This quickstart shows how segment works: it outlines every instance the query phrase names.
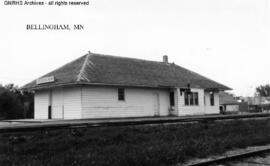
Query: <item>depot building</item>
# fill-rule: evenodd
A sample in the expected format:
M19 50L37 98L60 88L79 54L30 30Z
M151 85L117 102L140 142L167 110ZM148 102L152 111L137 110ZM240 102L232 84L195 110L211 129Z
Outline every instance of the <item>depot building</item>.
M226 86L209 79L199 74L184 68L176 64L168 62L168 57L164 56L162 61L153 61L123 57L113 56L94 53L89 52L85 55L27 84L23 88L33 91L35 95L34 100L34 119L74 119L97 118L134 117L169 116L199 115L202 114L219 114L219 92L231 89Z

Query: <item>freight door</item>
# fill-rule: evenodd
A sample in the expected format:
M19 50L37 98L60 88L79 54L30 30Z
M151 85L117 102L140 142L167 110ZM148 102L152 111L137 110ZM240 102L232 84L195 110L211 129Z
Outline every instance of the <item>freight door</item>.
M63 119L63 111L62 106L53 106L52 109L52 119Z
M54 89L52 92L52 107L51 109L52 119L63 119L64 115L63 97L63 90L61 89Z

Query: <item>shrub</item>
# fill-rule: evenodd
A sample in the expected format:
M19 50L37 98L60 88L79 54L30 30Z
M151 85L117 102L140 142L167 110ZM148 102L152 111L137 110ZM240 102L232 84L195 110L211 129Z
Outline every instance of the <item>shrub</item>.
M34 109L33 108L33 94L34 93L21 91L18 87L13 85L14 84L9 84L5 86L0 85L0 119L9 119L28 118L32 118L33 116Z

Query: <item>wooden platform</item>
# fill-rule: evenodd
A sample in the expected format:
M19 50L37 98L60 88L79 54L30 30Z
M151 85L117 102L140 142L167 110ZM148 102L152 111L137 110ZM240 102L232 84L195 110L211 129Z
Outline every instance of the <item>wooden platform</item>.
M55 119L51 120L42 120L30 119L8 120L0 121L0 133L13 132L18 132L38 130L45 130L54 129L67 128L90 127L113 126L139 125L154 124L184 123L201 122L208 122L220 120L250 119L265 118L270 118L270 113L251 113L249 114L225 115L203 115L185 116L177 117L173 116L159 117L144 117L122 118L113 118L91 119L87 119L65 120L59 120Z

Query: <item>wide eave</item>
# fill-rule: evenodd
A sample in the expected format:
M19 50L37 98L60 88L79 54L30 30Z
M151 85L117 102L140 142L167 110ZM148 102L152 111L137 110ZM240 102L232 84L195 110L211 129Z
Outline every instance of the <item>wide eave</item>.
M192 88L199 88L207 90L232 90L230 88L198 74L194 72L174 64L170 63L159 62L130 58L121 57L89 53L39 78L53 76L56 80L53 82L41 84L36 84L35 80L25 85L22 89L32 90L36 90L60 87L65 86L89 85L96 86L122 86L135 87L158 88L186 87L189 83Z

